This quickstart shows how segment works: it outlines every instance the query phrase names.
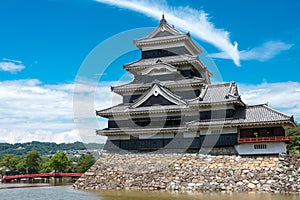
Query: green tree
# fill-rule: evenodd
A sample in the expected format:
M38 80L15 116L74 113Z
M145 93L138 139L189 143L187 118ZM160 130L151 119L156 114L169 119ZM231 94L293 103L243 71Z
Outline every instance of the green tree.
M288 145L287 148L289 154L300 154L300 124L298 124L297 127L288 129L286 130L286 134L291 137L291 138L293 142L293 143Z
M56 172L66 172L71 163L67 156L64 152L59 152L55 154L54 155L50 160L50 167Z
M95 162L96 161L93 155L89 154L82 154L79 159L78 162L77 166L77 170L75 170L79 173L83 173L89 169Z
M17 169L17 167L16 167L21 160L19 157L11 154L7 154L3 156L0 162L0 166L2 167L6 167L7 168L12 172L16 171Z
M28 152L24 158L25 165L26 167L27 173L38 173L39 169L40 169L40 165L41 159L40 154L35 150L31 150L33 151Z
M38 172L43 173L48 173L53 171L53 170L50 164L50 159L45 157L42 157L41 166L40 171Z
M28 173L27 172L27 170L26 165L24 159L20 159L22 160L16 165L17 170L22 174Z

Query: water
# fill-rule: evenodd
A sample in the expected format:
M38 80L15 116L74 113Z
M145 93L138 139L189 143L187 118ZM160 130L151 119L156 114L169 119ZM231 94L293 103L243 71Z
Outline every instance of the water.
M56 186L44 184L0 184L0 200L47 200L51 199L56 200L153 200L157 199L162 200L233 200L240 200L244 199L251 200L300 200L300 195L284 194L260 193L240 193L236 192L232 193L212 192L196 193L181 193L159 192L144 192L122 191L92 191L74 190L71 185L63 186Z

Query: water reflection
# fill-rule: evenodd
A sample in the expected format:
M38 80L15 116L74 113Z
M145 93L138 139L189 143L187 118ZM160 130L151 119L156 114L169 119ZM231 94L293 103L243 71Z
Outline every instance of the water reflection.
M97 191L75 190L70 185L66 186L56 186L44 184L0 184L0 200L14 200L18 199L27 200L47 200L51 199L55 200L59 199L60 200L157 200L155 199L164 200L244 200L242 199L251 200L300 200L300 194L283 194L261 193L257 193L219 192L187 193L165 192L154 191L150 192L130 191L116 191L112 190L102 191Z
M164 200L233 200L240 200L244 199L251 200L283 200L281 199L290 200L300 200L300 194L284 194L262 193L254 193L256 192L249 193L227 192L212 192L192 193L194 192L186 193L180 193L172 192L174 193L166 192L145 192L123 191L101 191L96 193L98 193L102 196L104 200L151 200L155 199Z

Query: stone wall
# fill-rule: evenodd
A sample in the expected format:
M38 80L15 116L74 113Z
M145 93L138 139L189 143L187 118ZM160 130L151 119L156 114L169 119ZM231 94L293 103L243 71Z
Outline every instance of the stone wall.
M300 192L300 157L284 155L277 157L250 157L228 156L217 156L194 154L104 154L73 186L77 189L112 189L151 190L206 191L219 191L223 190L232 191L258 191L281 192Z

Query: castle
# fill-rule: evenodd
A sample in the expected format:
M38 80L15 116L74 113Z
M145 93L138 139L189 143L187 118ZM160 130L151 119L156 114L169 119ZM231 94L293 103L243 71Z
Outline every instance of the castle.
M212 74L201 61L198 56L202 51L193 41L189 33L185 34L177 30L166 21L163 16L158 27L149 36L134 41L135 45L141 50L142 58L137 61L124 65L124 69L134 75L134 80L128 84L112 87L112 91L124 97L122 103L107 109L96 111L97 115L108 119L108 128L96 131L97 135L107 136L107 141L104 150L111 152L148 152L152 151L165 152L198 152L205 149L214 154L256 155L277 154L286 153L286 145L292 141L285 134L285 128L296 126L293 117L277 111L264 104L260 105L246 105L241 99L235 82L212 84L210 78Z

